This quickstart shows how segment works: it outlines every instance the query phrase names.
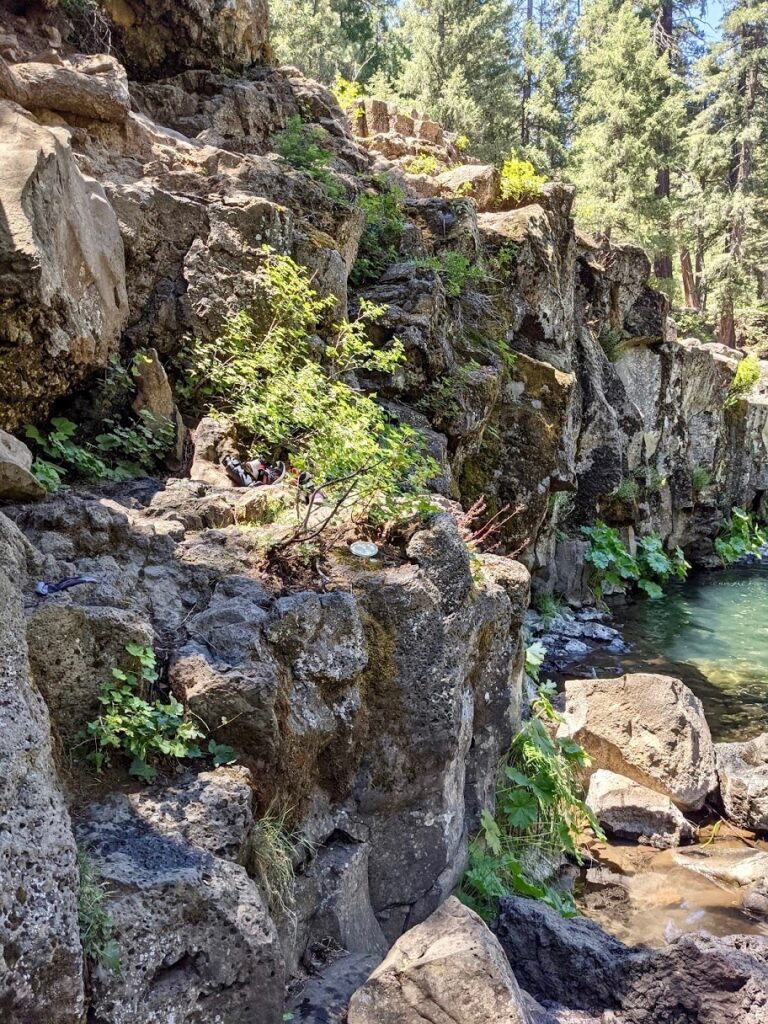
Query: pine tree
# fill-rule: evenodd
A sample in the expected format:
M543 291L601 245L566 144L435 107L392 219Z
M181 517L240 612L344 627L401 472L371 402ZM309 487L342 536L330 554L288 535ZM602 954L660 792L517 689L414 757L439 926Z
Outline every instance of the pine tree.
M699 111L690 136L689 212L698 203L696 230L699 275L692 274L689 291L695 305L702 306L710 299L719 320L719 340L731 346L736 344L735 313L738 306L758 299L765 300L768 260L768 0L731 0L723 19L722 39L699 64Z
M338 75L364 83L386 66L391 57L389 26L396 0L270 0L270 13L272 40L277 59L282 63L296 65L308 75L330 85Z
M525 0L525 15L520 28L522 43L520 57L521 120L518 155L531 161L537 169L550 172L565 165L568 145L573 127L573 93L575 62L575 12L571 0Z
M506 154L518 115L518 104L514 86L514 54L508 31L511 15L507 0L408 0L402 10L399 36L406 54L396 86L398 93L412 105L430 114L450 129L470 136L476 151L490 159L499 159Z
M580 58L580 92L576 120L576 136L572 153L572 175L577 188L577 216L584 226L610 238L637 241L652 253L670 250L671 216L669 197L658 193L659 168L668 165L678 154L683 113L681 87L666 52L659 53L653 41L653 22L628 0L591 0L580 20L581 53Z

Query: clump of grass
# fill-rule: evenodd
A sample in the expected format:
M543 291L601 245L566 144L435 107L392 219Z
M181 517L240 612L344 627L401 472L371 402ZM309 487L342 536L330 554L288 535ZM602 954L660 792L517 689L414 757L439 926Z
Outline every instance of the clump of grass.
M564 607L563 600L559 595L543 593L537 596L534 603L535 609L540 615L545 628L549 627L555 618L562 614Z
M114 927L111 913L107 910L106 901L109 894L107 886L100 877L91 859L84 850L78 850L77 859L80 878L78 905L78 920L82 946L85 957L92 964L98 964L114 972L120 972L119 947L114 935Z
M247 867L259 885L270 910L291 922L295 922L294 897L295 864L303 851L312 849L311 842L291 829L289 823L291 808L281 810L274 804L270 804L263 816L255 822L248 839L247 850Z

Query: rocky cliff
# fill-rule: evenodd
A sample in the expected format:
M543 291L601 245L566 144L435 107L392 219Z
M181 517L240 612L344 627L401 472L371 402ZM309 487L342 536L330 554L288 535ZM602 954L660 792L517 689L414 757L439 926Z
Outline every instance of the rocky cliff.
M220 485L221 432L177 416L179 478L75 489L41 501L24 456L7 441L0 535L1 782L0 1010L17 1024L99 1021L103 1024L272 1023L282 1015L286 983L345 952L360 980L402 932L424 920L448 897L463 871L468 836L492 801L497 763L519 721L523 618L530 586L590 601L577 527L599 516L630 531L649 527L703 561L732 504L756 505L765 489L768 401L764 394L724 406L739 355L675 337L643 252L576 236L568 186L551 183L532 204L505 209L493 170L470 163L433 177L408 173L408 158L426 152L448 167L460 159L452 137L431 121L369 100L347 118L329 92L294 69L270 66L266 9L255 0L169 3L153 0L58 5L50 2L8 4L0 15L0 427L15 433L56 413L93 415L94 383L112 356L152 348L154 390L176 416L168 381L185 338L215 339L226 317L252 303L265 244L306 266L337 318L367 299L386 306L376 341L402 340L408 358L403 370L371 383L392 413L421 432L439 463L445 512L387 544L377 566L332 553L320 576L278 585L259 571L259 505ZM99 684L125 662L127 644L156 648L162 685L238 755L238 765L167 777L145 789L115 770L96 780L77 758L83 730L98 712ZM355 287L350 282L366 221L357 201L383 173L400 183L405 226L384 268ZM77 846L97 868L120 952L120 972L85 958L77 925ZM276 157L275 138L295 116L322 129L336 191ZM264 812L286 807L300 843L289 852L295 883L287 903L263 876ZM456 521L457 508L484 497L490 515L509 507L502 555L470 555ZM82 576L95 581L48 598L35 591L36 582ZM473 270L458 288L440 268L449 253L460 253ZM187 428L197 428L191 480L183 442ZM706 486L694 488L695 470L706 470Z

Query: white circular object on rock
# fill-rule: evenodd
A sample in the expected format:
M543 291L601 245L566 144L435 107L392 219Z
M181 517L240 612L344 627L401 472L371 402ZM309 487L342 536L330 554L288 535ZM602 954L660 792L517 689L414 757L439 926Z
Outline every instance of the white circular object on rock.
M378 546L372 543L363 541L357 541L350 545L350 551L355 555L362 558L373 558L378 552Z

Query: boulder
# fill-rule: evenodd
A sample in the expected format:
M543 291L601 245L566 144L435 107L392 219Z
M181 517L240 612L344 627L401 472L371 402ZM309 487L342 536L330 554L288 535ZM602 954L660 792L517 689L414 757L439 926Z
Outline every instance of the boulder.
M37 422L45 417L55 400L96 370L105 367L109 353L116 348L120 330L127 313L123 246L116 217L100 184L79 171L65 129L45 127L10 102L0 101L0 268L3 284L3 302L0 311L0 338L3 349L3 371L0 377L0 426L12 430L25 422Z
M756 936L715 937L703 934L687 934L659 949L629 948L606 934L597 925L582 919L564 919L543 904L519 898L502 899L499 916L493 926L520 984L542 1001L599 1014L601 1020L616 1020L624 1024L716 1024L731 1020L740 1024L762 1024L768 1004L768 937ZM555 1011L555 1021L580 1020L567 1014Z
M721 796L727 818L741 827L762 832L768 832L768 733L764 733L753 739L740 743L723 743L715 745L716 760Z
M173 446L164 458L169 468L178 470L182 465L186 432L181 416L176 407L168 376L156 350L150 348L139 361L136 374L136 395L132 404L135 412L140 415L144 413L150 415L149 426L159 428L170 422L174 424L175 429Z
M25 637L21 590L32 555L20 532L0 513L0 878L0 1019L10 1022L69 1024L84 1013L82 949L78 925L78 874L75 842L63 795L58 785L52 755L49 717L42 695L31 683Z
M101 968L92 977L92 1013L115 1024L163 1024L170 1020L183 1024L274 1024L282 1013L284 969L277 933L258 888L240 864L251 824L249 775L244 769L226 768L188 778L166 790L158 789L131 795L113 795L101 804L90 806L77 830L79 842L88 850L94 866L108 886L107 910L112 914L120 961L120 973Z
M29 646L32 677L47 705L62 764L69 764L72 749L78 742L78 734L99 712L99 689L101 682L110 681L112 668L135 669L135 661L125 650L127 644L136 643L142 646L152 646L154 639L153 631L147 622L134 612L117 608L75 606L49 599L32 611L27 626L27 641Z
M608 835L621 839L644 843L659 849L678 846L694 839L696 830L669 798L620 775L601 769L592 775L586 800Z
M569 735L584 747L591 758L595 769L606 769L665 795L683 811L699 810L717 784L713 743L700 700L677 678L651 674L629 674L618 678L570 680L565 683L566 709L561 734Z
M232 489L235 485L230 479L221 465L221 459L225 456L238 456L233 425L225 421L206 416L199 423L193 432L194 454L190 474L191 479L219 488Z
M438 1024L529 1024L529 1017L514 975L497 940L474 912L451 897L424 922L408 932L397 941L387 957L351 999L347 1019L349 1024L417 1024L426 1020Z
M13 83L11 88L0 86L0 93L4 91L8 98L32 110L49 110L88 119L92 118L114 122L124 122L130 111L130 99L125 68L113 57L103 54L96 56L78 58L77 64L28 62L15 64L9 70Z
M318 976L310 978L298 994L289 1003L288 1010L292 1015L291 1019L297 1024L347 1024L347 1009L352 995L365 981L380 962L381 957L361 954L348 954L335 961Z
M189 69L209 68L220 71L236 71L268 59L270 52L268 38L268 16L266 0L222 0L214 4L206 0L106 0L103 7L110 20L115 44L133 78L155 80Z
M506 897L500 901L498 915L491 927L499 941L520 985L538 1000L553 1001L573 1009L594 1010L612 1009L618 1006L616 980L625 965L636 954L586 918L565 919L541 902L517 897Z
M722 1024L731 1020L735 1024L763 1024L768 1013L768 938L761 936L734 935L719 937L696 933L683 936L666 946L649 952L629 962L627 974L617 980L621 1006L619 1018L623 1024L669 1024L673 1021L688 1024Z
M38 500L45 496L45 490L30 471L33 459L30 449L22 442L10 434L0 429L0 501L21 501Z
M719 843L711 846L693 848L688 851L679 851L674 854L675 862L686 868L697 872L723 886L740 887L749 887L768 877L768 852L757 850L742 844L727 845Z
M492 165L462 165L443 172L436 177L435 182L439 187L441 193L473 198L479 211L485 212L492 209L498 204L500 179L498 170Z

